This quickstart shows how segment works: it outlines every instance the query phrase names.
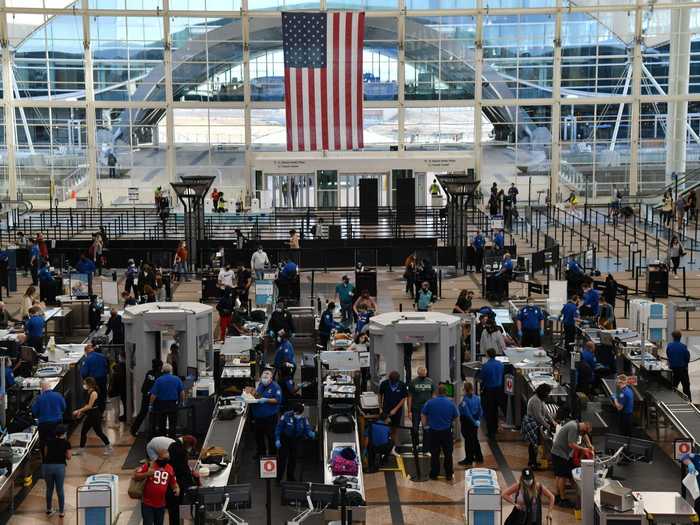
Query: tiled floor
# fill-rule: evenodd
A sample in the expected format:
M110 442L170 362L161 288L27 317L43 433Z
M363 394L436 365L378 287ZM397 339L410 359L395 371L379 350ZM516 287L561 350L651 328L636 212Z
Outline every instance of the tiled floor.
M454 483L444 481L417 483L406 480L400 472L370 474L365 479L368 506L367 523L374 525L395 524L402 518L404 524L421 525L432 523L448 525L464 523L464 495L462 470L457 470ZM122 470L122 466L133 440L122 424L116 423L114 412L107 413L107 433L116 446L113 456L104 457L97 437L90 436L88 454L70 461L66 483L67 513L63 523L76 523L75 507L76 489L88 475L103 472L117 473L120 477L120 506L118 524L140 524L140 515L135 501L128 498L126 492L131 472ZM509 480L516 479L527 460L527 448L517 433L506 431L499 434L498 444L507 465L505 472L501 470L487 441L482 439L482 447L485 457L484 466L497 469L503 485ZM45 485L40 479L9 521L11 525L47 523L61 523L57 516L47 519L44 514L44 501ZM380 293L378 300L380 310L389 311L401 307L405 310L411 309L411 301L405 295L400 271L388 272L380 269L378 286ZM443 281L443 298L435 306L436 310L450 312L460 289L465 288L474 290L478 296L479 281L472 274ZM181 300L198 300L201 287L198 281L180 284L175 293L175 298ZM316 290L331 290L344 272L319 273L315 274ZM573 512L556 509L552 515L555 525L563 525L575 522ZM395 478L401 507L389 501L386 475ZM699 398L700 365L694 365L691 369L691 381ZM5 301L12 312L17 311L21 294L14 294ZM700 275L689 275L688 287L700 291ZM553 488L553 476L548 472L538 474L546 486ZM462 443L458 442L454 454L455 462L463 457ZM621 273L617 275L621 282L630 283L630 274ZM696 328L700 314L691 316L691 325ZM29 281L21 277L19 288L24 291ZM77 446L79 433L75 432L72 438L73 445ZM668 450L670 438L664 438L664 446ZM511 510L504 504L503 517ZM523 292L514 289L512 293L517 295ZM482 301L477 299L474 306L479 306ZM618 308L618 316L622 317L622 309ZM620 325L626 322L620 318Z

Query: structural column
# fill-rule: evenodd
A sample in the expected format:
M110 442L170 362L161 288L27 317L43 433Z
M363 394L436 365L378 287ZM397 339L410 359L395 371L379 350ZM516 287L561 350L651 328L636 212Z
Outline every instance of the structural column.
M248 0L243 0L241 12L241 24L243 40L243 72L244 84L243 88L244 96L244 127L245 157L245 172L248 176L251 197L256 196L255 177L252 160L252 131L251 114L250 63L249 42L250 44L250 31L248 9Z
M405 54L405 33L406 13L404 0L399 0L399 12L397 34L398 32L398 66L397 83L398 115L398 147L399 151L404 151L405 147Z
M174 131L173 85L172 78L172 42L170 26L169 0L163 0L163 32L164 54L165 111L166 117L166 167L167 181L172 182L177 182L176 163L176 153Z
M643 0L637 0L635 14L635 32L634 43L632 51L632 83L631 90L632 98L630 116L629 137L630 151L629 174L629 194L632 196L637 195L639 188L639 145L641 106L640 104L641 88L642 62L642 53L643 37L642 26L644 10Z
M687 95L689 91L690 37L690 11L688 7L670 10L671 22L668 91L670 97ZM672 183L672 173L684 173L686 169L687 125L688 104L687 100L675 99L671 98L667 105L666 140L666 184Z
M15 135L16 134L14 109L12 103L13 92L12 83L12 59L7 28L7 24L6 15L0 16L0 41L2 56L3 107L4 113L5 138L7 153L6 159L7 181L7 188L10 201L17 199L17 191L18 187L17 182ZM0 7L5 8L5 0L0 0Z
M474 166L477 180L483 180L482 168L483 164L482 160L483 158L481 136L482 138L482 113L483 107L482 103L483 91L482 75L483 71L483 16L480 9L476 17L475 48L474 81L474 111L473 115L474 121ZM481 8L481 0L478 0L477 5Z
M97 159L96 136L96 120L93 75L93 67L90 43L90 20L88 11L89 7L89 0L82 0L82 7L83 37L84 57L83 61L84 69L85 95L85 112L87 153L88 206L93 207L97 206L99 202L97 180Z
M550 183L549 187L550 203L554 203L558 198L561 168L561 146L560 142L561 132L561 68L562 64L561 45L562 12L559 9L556 14L555 23L555 34L553 44L552 96L551 117L551 149L550 172ZM561 0L557 0L557 6L561 8Z

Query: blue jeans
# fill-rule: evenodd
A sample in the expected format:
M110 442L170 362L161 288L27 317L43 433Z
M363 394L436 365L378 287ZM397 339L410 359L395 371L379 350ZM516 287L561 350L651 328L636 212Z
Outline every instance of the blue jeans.
M190 281L190 277L188 274L188 266L187 262L179 262L176 266L176 272L181 280L184 277L186 281Z
M255 273L255 279L258 280L262 280L264 277L264 269L262 270L257 270L256 268Z
M148 506L142 503L141 505L142 521L143 525L163 525L164 521L165 511L165 507L161 508L156 508Z
M59 504L59 511L60 513L64 512L65 504L64 491L65 469L66 468L64 464L42 464L42 471L46 484L46 509L48 510L52 509L52 501L55 486Z

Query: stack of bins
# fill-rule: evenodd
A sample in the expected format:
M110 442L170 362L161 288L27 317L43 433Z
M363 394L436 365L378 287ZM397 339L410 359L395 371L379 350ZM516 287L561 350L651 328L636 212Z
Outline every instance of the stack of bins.
M479 468L465 470L465 523L469 525L497 525L501 523L502 506L501 501L501 493L496 472L490 469Z

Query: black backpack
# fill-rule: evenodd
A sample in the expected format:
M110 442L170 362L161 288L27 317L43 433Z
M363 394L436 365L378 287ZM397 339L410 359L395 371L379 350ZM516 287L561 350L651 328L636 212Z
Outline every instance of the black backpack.
M333 414L329 419L329 431L337 434L350 433L354 432L355 427L353 418L346 414Z

